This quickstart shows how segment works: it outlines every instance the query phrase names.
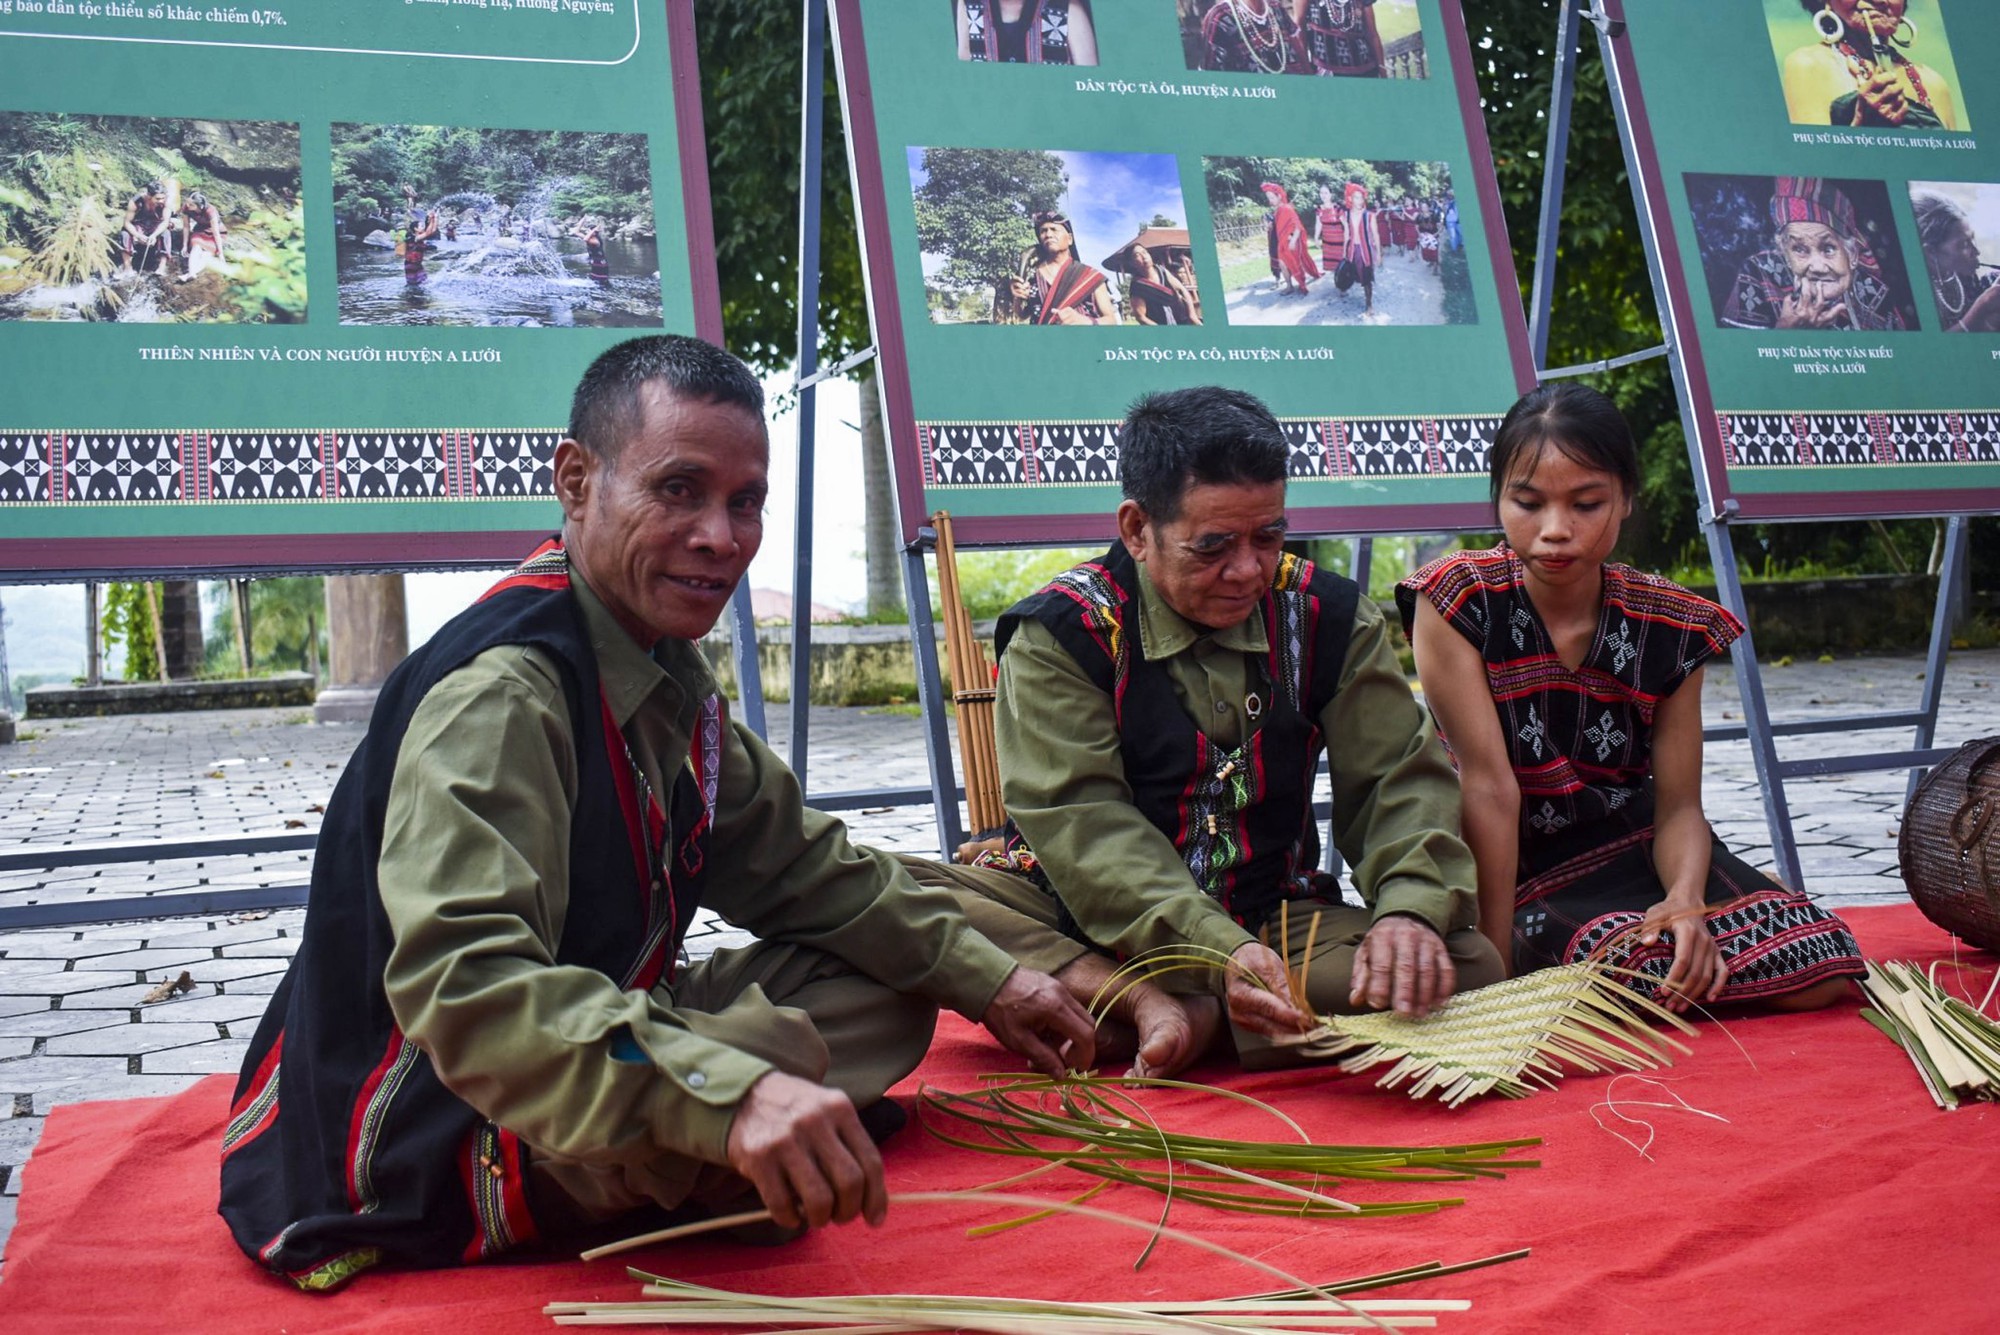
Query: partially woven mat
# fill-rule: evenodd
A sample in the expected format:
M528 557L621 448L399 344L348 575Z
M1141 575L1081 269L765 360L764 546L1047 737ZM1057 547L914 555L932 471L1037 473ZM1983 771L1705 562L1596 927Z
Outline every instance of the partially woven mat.
M1528 1245L1528 1260L1394 1291L1408 1296L1471 1298L1472 1313L1439 1318L1441 1332L1991 1330L1996 1208L2000 1203L2000 1110L1986 1104L1946 1114L1930 1104L1905 1056L1843 1004L1819 1015L1734 1018L1728 1036L1704 1021L1692 1055L1656 1074L1678 1098L1727 1122L1635 1105L1669 1098L1640 1079L1571 1074L1558 1089L1519 1100L1484 1097L1455 1110L1318 1069L1247 1075L1212 1066L1201 1075L1279 1105L1324 1142L1430 1144L1540 1136L1542 1167L1454 1187L1467 1204L1440 1214L1314 1223L1177 1207L1169 1221L1318 1282L1430 1260L1456 1262ZM591 1266L562 1258L441 1273L369 1273L335 1296L306 1296L254 1269L233 1247L215 1211L217 1146L230 1082L216 1076L179 1097L59 1107L30 1163L0 1286L0 1327L35 1334L152 1328L194 1332L549 1331L545 1301L637 1299L621 1261L722 1287L790 1294L935 1291L1085 1299L1192 1298L1270 1289L1268 1276L1164 1242L1143 1271L1132 1272L1143 1234L1058 1218L969 1242L963 1227L1011 1214L916 1206L895 1210L884 1229L841 1228L768 1251L708 1241L653 1248ZM892 1190L967 1188L1010 1175L1015 1165L903 1132L887 1148ZM1952 959L1952 943L1908 906L1846 913L1871 959ZM1163 1122L1242 1139L1279 1139L1284 1132L1270 1117L1210 1095L1148 1101ZM962 1091L1006 1055L974 1027L948 1017L918 1078ZM1653 1128L1648 1159L1601 1128L1592 1115L1609 1095ZM1119 1187L1092 1202L1151 1222L1160 1197ZM1965 950L1965 988L1983 994L1995 957ZM1068 1197L1083 1184L1053 1172L1035 1192ZM1598 1108L1595 1116L1643 1144L1647 1132Z

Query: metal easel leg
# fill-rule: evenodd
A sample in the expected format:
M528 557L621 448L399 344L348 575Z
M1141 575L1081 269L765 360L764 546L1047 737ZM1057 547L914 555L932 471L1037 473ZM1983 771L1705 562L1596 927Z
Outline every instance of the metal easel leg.
M966 837L960 818L954 765L946 716L945 698L938 658L924 555L935 537L928 528L920 530L918 540L906 547L903 554L904 582L916 666L919 697L925 725L925 738L940 856L948 860Z
M1933 743L1942 699L1943 683L1954 620L1955 594L1960 582L1968 578L1967 518L1955 515L1948 522L1920 707L1923 717L1916 727L1913 750L1928 749ZM1905 798L1906 807L1915 794L1916 786L1927 770L1914 768L1910 773Z

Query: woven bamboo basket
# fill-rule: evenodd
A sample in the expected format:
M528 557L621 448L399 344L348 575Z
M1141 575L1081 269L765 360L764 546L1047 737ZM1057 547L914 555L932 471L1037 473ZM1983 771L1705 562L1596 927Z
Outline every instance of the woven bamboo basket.
M1900 870L1913 901L1930 920L1970 944L2000 952L2000 735L1970 741L1920 781L1904 814L1899 841Z

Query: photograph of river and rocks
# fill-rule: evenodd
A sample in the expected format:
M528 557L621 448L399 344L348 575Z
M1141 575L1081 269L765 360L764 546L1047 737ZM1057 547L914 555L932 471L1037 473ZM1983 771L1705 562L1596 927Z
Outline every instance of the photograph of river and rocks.
M647 135L336 123L331 127L339 322L350 325L661 327L662 301Z

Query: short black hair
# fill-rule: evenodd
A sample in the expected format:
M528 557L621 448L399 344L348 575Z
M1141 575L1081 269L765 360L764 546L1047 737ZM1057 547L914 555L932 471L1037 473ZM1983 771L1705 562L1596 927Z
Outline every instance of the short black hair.
M1554 447L1576 463L1616 476L1627 498L1636 496L1639 478L1638 450L1630 425L1612 400L1595 389L1571 381L1540 386L1518 401L1504 417L1489 452L1490 494L1497 509L1506 482L1524 467L1531 469L1545 448Z
M1177 520L1186 491L1193 485L1265 484L1287 480L1289 445L1277 420L1260 400L1248 393L1216 386L1200 386L1145 395L1131 406L1120 429L1120 471L1122 492L1156 522Z
M574 392L567 434L598 457L616 457L627 435L638 427L641 413L640 392L646 384L660 382L673 396L741 407L762 419L764 408L763 386L739 358L703 340L674 333L636 338L614 345L590 364Z

